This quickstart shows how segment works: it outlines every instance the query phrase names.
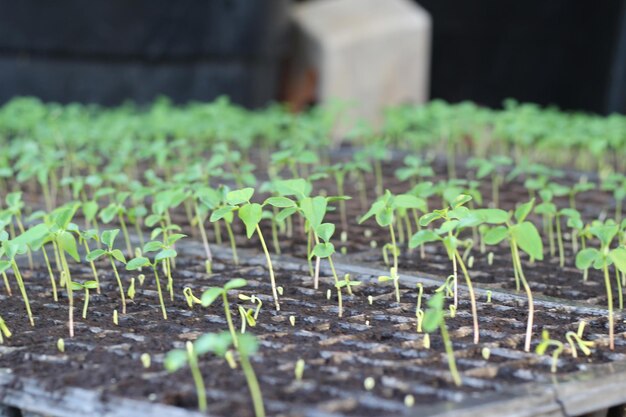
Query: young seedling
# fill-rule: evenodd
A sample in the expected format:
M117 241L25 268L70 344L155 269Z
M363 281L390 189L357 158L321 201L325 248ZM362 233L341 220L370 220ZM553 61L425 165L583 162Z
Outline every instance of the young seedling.
M445 322L444 298L442 293L437 293L428 300L428 309L426 310L422 324L423 330L427 333L432 333L439 329L443 340L448 362L449 369L453 380L456 386L462 386L461 378L456 366L452 343L449 336Z
M488 159L474 158L467 159L467 168L476 168L476 179L482 179L491 175L492 195L491 207L496 209L499 205L499 189L504 181L504 168L510 166L513 162L509 156L497 155Z
M115 263L115 259L123 264L127 264L126 259L121 251L113 248L115 239L120 229L114 229L112 230L107 230L102 232L100 239L107 249L96 249L90 252L86 257L86 261L92 262L105 255L109 260L113 269L114 274L116 278L122 305L122 314L126 314L126 302L124 288Z
M236 331L233 323L229 305L227 295L230 290L241 288L247 285L247 280L240 278L236 278L229 281L222 287L212 287L208 289L202 294L201 301L203 307L207 307L214 303L217 298L221 296L223 303L224 311L230 333L235 347L237 347L237 340Z
M251 203L250 200L254 193L254 188L243 188L243 189L231 191L226 195L226 201L227 205L213 212L210 219L211 223L217 221L223 218L229 213L237 211L239 217L245 225L247 238L250 239L256 231L263 249L270 274L270 279L272 287L272 294L277 312L280 310L280 306L277 292L274 272L270 255L259 224L262 218L262 206L257 203Z
M252 399L254 412L256 417L265 417L265 412L262 394L260 388L259 383L250 361L250 357L258 351L258 343L255 337L247 333L237 335L237 339L236 343L229 332L225 332L220 334L206 334L197 339L194 345L198 355L210 352L218 356L223 357L227 355L229 345L232 343L236 346L239 354L239 359ZM202 390L204 396L204 386L202 385ZM205 401L205 410L206 408L206 399Z
M584 329L586 325L586 323L583 319L579 324L577 331L578 332L568 331L565 336L570 346L573 358L578 358L577 350L576 346L578 346L581 350L585 356L589 356L591 353L590 347L594 347L595 343L592 341L585 341L583 338Z
M542 338L541 342L537 345L536 350L536 354L542 355L546 352L549 347L555 347L552 354L551 371L552 373L556 373L558 364L558 359L560 355L563 351L564 347L563 343L557 340L550 339L548 331L544 329L542 332Z
M71 285L73 286L72 291L78 291L85 290L84 306L83 307L82 318L85 319L87 318L87 313L89 302L89 289L98 289L98 282L91 280L90 281L86 281L82 284L76 281L72 281Z
M160 263L167 278L167 284L166 288L169 292L171 301L174 301L174 286L172 273L172 269L174 265L174 261L177 256L177 252L174 248L175 242L187 236L180 233L164 233L162 242L153 240L145 244L143 250L144 253L157 252L154 257L156 263ZM150 238L154 239L158 234L153 232Z
M473 319L474 335L474 342L478 344L479 338L479 333L476 301L471 279L464 262L458 250L459 244L458 234L465 228L471 226L478 226L488 216L480 216L472 215L472 212L463 205L470 201L472 197L462 194L453 199L452 203L449 207L426 214L420 219L420 224L425 227L437 220L442 220L440 227L434 230L427 229L423 229L417 232L411 239L409 243L410 247L414 248L429 242L433 242L438 241L442 243L453 266L454 286L454 305L458 307L458 286L457 263L461 268L469 294ZM491 211L497 209L483 209ZM497 211L492 213L497 215Z
M385 247L391 251L393 255L393 265L390 269L390 276L382 279L382 281L390 280L394 282L396 302L400 302L399 280L398 267L398 257L400 250L397 244L394 228L394 223L396 220L396 213L398 209L418 209L422 211L426 211L426 206L423 199L407 194L393 195L388 189L384 195L375 202L370 209L359 221L359 225L373 216L380 227L388 228L391 240Z
M491 229L485 236L485 242L490 245L495 245L507 238L511 251L514 273L516 281L516 286L519 291L519 282L523 286L527 296L529 305L529 311L524 350L529 353L532 335L532 331L534 316L534 305L532 293L524 273L521 261L520 250L525 251L532 259L543 260L543 244L539 233L534 224L526 220L527 216L531 213L534 203L534 198L528 202L519 206L514 213L515 223L510 219L510 215L502 211L501 218L497 219L494 223L504 223L504 225L497 226Z
M610 249L611 244L618 232L619 226L612 220L608 220L603 223L598 221L594 222L589 229L589 233L597 238L601 244L600 249L592 248L583 249L576 255L576 267L580 269L587 269L593 266L594 269L602 270L604 275L604 281L607 294L607 301L609 328L610 350L614 350L614 329L613 306L613 297L610 279L609 268L613 263L616 269L623 273L626 273L626 248L620 247L614 249ZM618 276L617 285L619 290L618 295L622 297L621 285L621 281Z
M127 213L127 210L125 206L125 202L131 194L128 192L121 192L116 194L115 201L101 211L100 216L101 219L106 225L116 218L118 221L122 230L126 246L127 256L133 256L134 252L133 251L124 217ZM119 233L119 229L116 229Z
M158 273L159 264L161 260L156 258L156 255L152 263L147 257L138 257L131 260L126 264L126 270L132 271L139 270L144 267L149 266L152 268L154 274L156 286L162 313L163 318L167 320L167 312L165 306L161 288L160 281ZM143 285L143 279L141 278L143 275L142 273L139 277L140 285ZM146 245L150 244L149 241ZM144 247L144 253L146 248Z

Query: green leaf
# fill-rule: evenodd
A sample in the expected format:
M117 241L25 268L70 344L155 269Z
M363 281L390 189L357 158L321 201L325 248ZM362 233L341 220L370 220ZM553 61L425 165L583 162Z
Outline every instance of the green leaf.
M619 226L611 222L607 221L607 223L600 225L596 225L589 228L589 231L600 240L603 246L609 246L611 242L619 231Z
M442 292L438 292L428 300L428 308L425 313L422 323L422 328L426 333L431 333L438 329L441 323L444 319L443 304L444 306L444 296Z
M5 272L9 269L11 265L9 261L4 260L0 260L0 273Z
M126 260L121 250L117 249L113 249L111 252L111 256L120 262L126 264Z
M167 241L169 245L172 245L179 240L185 237L187 237L187 235L179 233L175 233L168 236Z
M255 203L250 203L242 206L239 210L238 215L245 225L248 239L250 239L254 233L258 225L262 218L262 205Z
M576 268L583 270L590 268L593 263L599 258L601 258L601 254L597 249L593 248L587 248L578 252L576 256L575 262Z
M329 242L325 242L327 243L319 243L315 245L311 254L320 258L326 258L332 255L335 251L334 245Z
M499 225L488 230L485 234L483 238L485 244L490 245L497 245L508 236L509 232L506 226Z
M118 206L112 203L100 212L100 217L104 223L110 223L115 217L118 213Z
M543 260L543 244L540 235L533 223L527 221L511 227L511 234L521 249L533 258L537 260Z
M427 226L434 221L443 217L442 216L441 214L436 212L431 212L433 213L428 213L421 217L419 221L420 226L424 227Z
M526 203L519 205L516 209L514 214L515 218L518 223L522 223L530 213L531 212L534 205L535 200L534 198L532 199Z
M162 250L155 255L155 262L158 261L169 258L173 258L177 256L177 252L174 249L168 248Z
M158 241L150 241L145 244L143 248L143 253L154 252L160 250L163 246L162 242Z
M26 231L15 238L13 242L20 245L27 245L32 247L35 243L41 240L48 235L49 235L50 231L49 227L45 224L42 223L32 227Z
M242 334L237 334L238 344L238 351L241 356L248 357L254 354L258 351L258 347L259 345L256 337L248 333Z
M138 258L131 259L126 265L126 270L136 270L142 267L150 265L150 260L144 257L136 257Z
M226 202L229 204L234 206L249 202L252 197L254 193L254 189L249 187L245 188L228 192L226 196Z
M201 336L194 342L194 349L198 355L200 355L211 352L218 356L223 357L232 343L232 337L229 332L225 332L218 334L212 333L208 333Z
M293 207L291 208L286 208L280 211L276 216L276 221L281 222L288 218L290 216L297 212L297 208Z
M92 280L88 280L83 283L83 287L89 289L96 289L98 288L98 284L96 281Z
M508 212L500 209L488 209L478 209L472 210L472 214L478 216L484 223L493 224L497 224L506 223L510 216Z
M186 351L179 349L174 350L170 351L166 354L164 361L164 366L167 371L171 373L176 371L180 369L186 365L188 359Z
M626 248L620 247L610 251L609 256L618 270L623 273L626 273Z
M234 289L243 287L247 285L247 281L244 279L240 278L236 278L228 281L224 286L224 290L228 291Z
M317 196L313 198L307 197L302 200L300 205L304 218L308 221L310 226L315 230L322 222L327 210L327 199L321 196Z
M267 199L266 199L263 205L270 205L274 207L281 208L295 207L296 203L292 200L286 197L271 197Z
M331 223L323 223L318 226L316 230L316 234L325 242L329 242L331 238L335 231L335 225Z
M59 248L69 254L76 262L80 262L80 258L77 249L76 239L72 233L65 231L61 231L57 236L57 241Z
M448 220L444 222L443 222L439 228L436 231L437 234L442 235L452 231L456 228L459 223L459 220Z
M75 281L72 281L71 283L71 287L73 291L80 291L84 289L84 286L81 284Z
M119 232L119 229L114 229L110 230L106 230L102 232L101 237L101 242L107 246L108 248L112 248L114 244L115 239Z
M94 249L96 250L92 250L86 257L86 261L91 262L92 262L99 258L106 253L106 251L102 249Z
M377 222L381 227L385 227L388 226L393 223L394 213L393 209L390 207L385 207L375 215L375 218Z
M394 206L399 208L416 209L422 212L426 211L426 203L424 199L408 194L400 194L395 197L394 202Z
M431 230L427 229L423 229L414 234L409 242L409 247L414 248L427 243L436 241L441 240L440 236Z
M452 201L451 206L453 209L463 205L473 199L472 198L471 196L466 194L460 194Z
M224 290L222 288L216 287L212 287L208 289L202 294L201 299L202 306L207 307L211 305L217 298L221 296Z
M371 217L375 215L385 207L385 201L381 200L377 200L379 201L374 202L366 214L359 219L358 223L360 224L362 223Z
M82 210L86 220L91 221L94 219L97 213L98 209L98 204L94 201L88 201L82 204Z
M214 222L218 221L222 219L229 214L233 212L237 208L230 206L225 206L223 207L216 209L218 210L213 211L210 217L210 222Z

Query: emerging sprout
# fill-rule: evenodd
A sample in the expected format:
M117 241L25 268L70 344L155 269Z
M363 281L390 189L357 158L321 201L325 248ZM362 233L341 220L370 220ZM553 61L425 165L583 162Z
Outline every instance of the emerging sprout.
M289 316L289 321L292 327L295 326L296 321L296 317L292 315Z
M57 342L56 346L59 352L64 353L65 351L65 345L64 340L63 338L59 338L57 341Z
M366 377L363 384L365 389L369 391L375 388L376 382L374 378L372 377Z
M487 303L491 303L492 297L492 292L491 290L487 290L486 293L486 301Z
M71 281L72 289L73 291L77 291L84 290L85 292L84 305L83 307L82 318L86 320L89 301L90 296L89 289L98 289L98 282L91 280L92 281L87 281L82 284L75 281Z
M584 355L589 356L591 353L590 347L594 347L595 343L592 341L585 341L583 338L583 334L586 323L583 319L579 324L577 332L569 331L566 334L566 338L570 346L572 353L572 357L576 358L578 357L576 345L580 348Z
M432 296L428 303L428 308L424 316L423 325L424 331L428 333L432 333L438 328L440 330L447 356L449 368L455 385L460 386L462 382L456 366L452 344L450 340L445 322L444 313L444 301L443 294L440 292Z
M201 300L194 295L193 294L192 289L189 287L185 287L183 290L183 294L189 307L189 308L193 308L194 303L195 304L201 304L202 302Z
M118 318L118 312L116 308L113 312L113 322L116 326L119 325Z
M481 351L481 354L483 358L485 361L489 360L491 353L490 349L487 347L483 347Z
M296 381L300 381L302 380L305 367L305 361L301 358L296 361L296 363L294 369L294 373Z
M548 331L544 329L542 332L542 338L541 342L537 345L536 350L536 354L543 355L550 346L554 347L553 353L552 353L551 372L554 373L556 372L558 363L558 358L563 351L564 347L563 343L557 340L550 339Z
M227 321L228 327L232 337L233 343L237 348L237 341L238 341L235 328L233 324L230 310L227 295L228 291L235 289L241 288L247 285L247 280L240 278L236 278L229 281L222 287L212 287L208 289L202 294L201 301L203 307L209 307L217 298L221 296L223 303L225 316Z
M143 353L140 357L140 358L142 365L145 369L150 368L151 364L151 358L150 354L146 353Z
M409 408L413 407L415 404L415 399L413 395L409 394L407 394L404 398L404 405Z

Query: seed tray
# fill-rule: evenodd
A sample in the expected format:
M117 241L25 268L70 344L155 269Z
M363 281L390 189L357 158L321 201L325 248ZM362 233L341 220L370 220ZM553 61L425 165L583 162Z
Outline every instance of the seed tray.
M581 319L588 323L585 336L598 344L590 357L572 359L567 349L559 360L558 374L550 374L550 357L521 351L525 326L525 298L517 294L494 289L491 303L485 303L485 291L478 289L481 344L473 345L469 306L462 295L456 318L447 320L464 385L458 389L452 384L439 336L433 334L431 349L423 348L423 335L415 332L415 282L422 282L429 295L442 281L403 275L402 304L394 303L392 287L374 282L384 270L339 259L336 268L364 282L351 297L344 294L344 319L338 320L336 298L326 299L326 290L331 288L328 271L324 268L320 291L313 290L305 262L285 256L276 259L277 279L284 289L281 312L273 311L269 281L262 256L252 251L243 251L244 264L236 267L228 262L230 251L216 247L215 274L209 277L202 270L201 247L191 242L178 249L181 254L175 276L176 295L187 285L197 294L206 288L240 276L250 281L242 292L257 295L265 302L257 326L248 330L260 339L261 349L252 362L259 377L269 415L301 416L378 415L498 415L515 410L522 415L576 415L626 402L620 386L626 376L626 326L617 314L616 351L610 352L607 347L606 312L601 308L540 298L536 302L535 337L543 327L558 339L568 330L575 330ZM169 375L161 367L164 353L205 332L226 329L221 305L190 310L180 294L167 303L169 320L163 321L149 275L116 327L111 320L112 310L120 307L113 277L102 268L103 295L93 295L87 320L77 319L76 338L67 338L65 299L54 305L47 289L47 276L42 268L24 276L29 282L36 327L29 328L20 298L0 298L8 313L5 318L15 334L1 349L0 403L40 413L42 404L50 405L48 415L70 415L66 407L82 411L80 398L90 398L93 415L131 415L135 406L166 413L173 406L195 409L194 387L187 369ZM200 364L207 384L210 415L252 415L248 393L240 370L230 370L221 358L203 357ZM303 381L294 381L294 363L302 357L306 364ZM150 369L143 369L138 356L149 352L153 362ZM89 279L89 269L77 266L74 280ZM369 392L362 385L366 377L373 377L377 385ZM66 353L55 350L58 337L65 337ZM589 400L596 387L603 387L602 396ZM408 408L403 401L410 393L416 405ZM491 350L489 361L481 356L483 346ZM234 291L231 297L233 314L238 303ZM288 320L291 315L297 317L293 328ZM49 403L55 399L60 402L55 409ZM127 283L131 274L123 272L123 278ZM82 298L77 295L77 314ZM372 306L366 299L373 296Z

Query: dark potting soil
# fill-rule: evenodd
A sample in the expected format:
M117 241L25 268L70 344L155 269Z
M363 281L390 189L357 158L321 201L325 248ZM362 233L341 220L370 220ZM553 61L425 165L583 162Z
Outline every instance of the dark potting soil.
M249 295L254 294L264 301L257 325L247 330L259 338L260 350L251 360L261 384L268 415L305 415L309 410L350 415L412 415L412 410L404 405L405 395L413 395L417 406L449 402L460 404L466 399L488 395L528 382L550 381L550 357L522 352L527 315L525 301L502 298L495 291L490 304L481 296L478 303L481 342L473 344L472 320L466 292L462 292L456 316L447 320L464 385L456 388L451 380L441 339L438 333L431 335L431 349L424 348L424 335L416 331L415 309L417 296L415 288L402 286L402 303L396 304L392 286L375 283L369 276L353 275L352 280L363 280L351 296L344 293L344 317L339 320L336 293L327 299L327 290L332 288L330 276L324 273L319 290L313 290L312 281L302 265L276 261L277 283L283 287L280 312L274 311L267 270L254 259L245 257L250 263L236 267L224 259L215 263L213 275L206 275L202 259L187 255L182 249L174 275L175 301L166 300L168 320L162 319L152 276L146 272L146 279L116 326L112 320L113 309L122 310L114 276L105 263L99 264L102 294L92 294L86 321L81 318L83 295L76 292L76 337L69 339L67 325L67 300L62 292L58 303L53 302L46 270L39 268L32 272L23 267L36 325L29 327L24 306L15 286L13 297L0 296L4 318L15 335L0 346L0 368L8 368L15 376L36 378L52 391L69 386L100 390L105 400L115 395L194 409L198 403L188 368L169 374L162 367L164 353L206 333L227 330L222 304L190 309L182 296L182 288L189 286L198 297L208 286L222 285L234 277L246 278L249 284L239 292ZM581 319L588 323L583 338L597 342L592 354L574 359L568 346L559 360L558 373L581 371L591 364L626 360L626 326L616 320L616 351L608 352L607 317L564 307L555 309L537 302L532 353L540 338L541 329L548 329L552 338L564 341L565 331L576 331ZM210 414L252 416L251 402L241 369L231 370L223 359L207 355L201 358L200 365L206 383ZM236 326L242 324L236 306L253 307L237 298L238 291L231 291L229 297ZM76 266L73 280L82 281L92 279L88 268ZM306 365L302 382L294 379L294 369L297 359L303 359ZM153 364L144 370L139 356L149 353ZM372 376L377 384L370 392L364 388L364 379ZM59 352L56 346L58 338L65 338L65 353ZM121 275L127 289L132 274L122 270ZM422 306L435 287L426 285ZM481 355L486 346L492 354L487 360ZM289 316L295 316L295 326L290 325Z

